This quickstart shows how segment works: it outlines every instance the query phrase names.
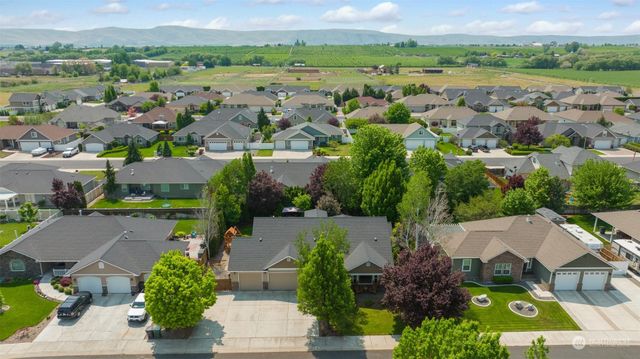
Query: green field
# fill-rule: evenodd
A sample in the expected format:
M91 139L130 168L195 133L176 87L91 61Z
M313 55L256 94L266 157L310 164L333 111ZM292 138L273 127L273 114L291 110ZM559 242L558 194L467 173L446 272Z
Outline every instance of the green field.
M156 199L146 202L125 202L121 200L114 200L100 199L89 208L124 208L128 209L145 208L193 208L200 207L200 199Z
M541 76L555 78L578 81L588 83L612 84L636 88L640 88L640 70L628 71L582 71L571 69L532 69L510 68L509 71L531 75Z
M27 229L28 223L24 223L8 223L0 224L0 248L10 243L16 239L16 230L19 236L26 233Z

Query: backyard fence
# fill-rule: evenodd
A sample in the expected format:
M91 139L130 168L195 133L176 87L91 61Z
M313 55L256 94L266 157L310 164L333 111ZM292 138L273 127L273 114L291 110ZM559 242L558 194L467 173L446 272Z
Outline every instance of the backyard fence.
M39 209L38 214L37 221L45 221L52 217L56 218L61 215L61 211L57 209ZM20 217L18 209L0 209L0 214L6 215L6 220L12 222L18 222L22 221L21 217Z

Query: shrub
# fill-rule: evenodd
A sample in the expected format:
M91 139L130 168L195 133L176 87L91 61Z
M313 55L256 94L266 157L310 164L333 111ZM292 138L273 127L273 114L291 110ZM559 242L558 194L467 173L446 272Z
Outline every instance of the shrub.
M337 141L333 140L332 140L328 142L328 146L332 148L333 149L335 149L339 147L339 143Z
M369 123L367 119L359 118L350 118L345 121L345 126L349 129L357 129L361 127L369 124Z
M127 150L127 146L118 146L118 147L111 148L113 149L103 151L98 154L97 157L102 157L108 154L115 153Z
M60 281L61 277L57 276L56 276L52 278L50 282L52 286L53 285L58 284Z
M56 285L58 286L54 289L57 289L60 293L64 292L65 288L60 285Z
M181 238L185 237L186 233L183 231L179 231L175 233L175 236L179 238Z
M513 283L513 277L509 276L495 276L492 278L492 282L498 284L509 284Z
M65 288L64 290L64 294L69 295L70 295L74 292L73 291L72 289L68 287L69 288Z
M71 285L72 281L70 277L64 277L60 279L59 284L59 285L63 287L67 287Z
M316 156L327 156L328 154L328 153L325 149L319 148L315 148L313 151L313 155Z
M443 131L441 128L437 127L433 127L429 128L431 131L437 135L441 135Z

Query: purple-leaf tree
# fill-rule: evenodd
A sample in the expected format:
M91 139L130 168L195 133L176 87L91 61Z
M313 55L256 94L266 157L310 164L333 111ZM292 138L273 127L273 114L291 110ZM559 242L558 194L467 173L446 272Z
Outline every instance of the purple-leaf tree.
M337 118L333 117L332 117L328 120L328 124L333 126L336 127L340 127L340 124Z
M277 120L277 125L280 130L285 130L290 127L292 126L292 125L289 119L285 118L283 118L278 121Z
M519 188L524 188L525 186L525 181L524 177L518 174L516 174L509 177L508 178L508 182L506 186L502 188L503 193Z
M425 244L414 252L406 250L400 253L396 265L384 267L381 283L385 288L385 292L382 302L384 306L401 317L404 322L414 328L420 325L425 318L444 318L461 317L468 306L470 295L467 289L460 287L463 280L463 273L451 271L451 259L439 251L439 249L429 244Z
M543 141L543 136L540 132L537 126L541 123L540 119L536 117L532 117L523 123L520 123L517 127L516 132L514 135L514 141L520 144L524 145L528 147L532 145L536 145Z
M324 189L324 174L327 168L327 164L321 164L314 169L310 176L308 184L306 190L311 195L313 203L315 203L326 193Z
M52 182L52 195L51 200L56 208L63 209L82 208L82 195L75 187L73 183L67 183L66 189L61 179L54 178Z
M249 184L247 203L250 213L254 216L269 216L273 215L275 211L281 204L284 197L284 186L279 182L274 179L265 171L261 171L255 175Z

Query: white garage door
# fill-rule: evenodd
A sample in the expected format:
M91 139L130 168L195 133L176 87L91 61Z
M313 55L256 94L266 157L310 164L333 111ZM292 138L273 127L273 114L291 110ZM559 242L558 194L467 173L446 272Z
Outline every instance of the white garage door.
M85 152L87 152L96 153L104 151L104 144L98 143L89 143L84 145Z
M585 272L583 277L583 281L582 290L603 290L608 276L608 272L595 271L597 272Z
M424 145L424 141L422 140L406 140L406 148L409 150L414 150L418 148L419 147Z
M576 290L579 279L580 273L578 272L556 272L555 286L554 290L558 291L565 290Z
M596 140L594 144L594 148L597 149L610 149L612 144L612 141L610 140Z
M262 273L239 273L239 290L262 290L263 288L262 277Z
M112 276L107 278L107 290L109 294L124 294L131 293L131 286L129 277L116 276Z
M493 139L489 139L488 141L487 139L487 146L492 149L496 148L497 146L497 140Z
M102 288L101 279L98 277L93 277L90 276L86 277L78 277L77 281L78 285L78 291L88 291L94 294L102 294Z
M233 143L233 149L236 150L244 150L244 144L242 143Z
M290 141L291 150L308 150L309 148L309 146L308 141L295 140L291 140L293 141Z
M476 139L476 143L475 144L479 146L483 146L486 145L486 139Z
M227 143L225 142L210 142L209 145L209 150L212 151L223 151L227 150Z
M21 141L20 144L21 149L25 152L29 152L39 147L43 147L48 148L52 147L51 142L41 142L33 141L35 142L28 141L30 142Z
M269 290L297 290L297 272L288 272L284 273L274 272L269 272Z

